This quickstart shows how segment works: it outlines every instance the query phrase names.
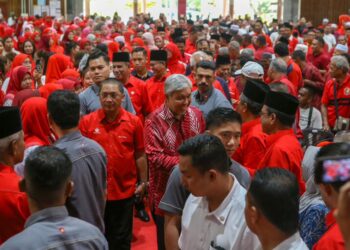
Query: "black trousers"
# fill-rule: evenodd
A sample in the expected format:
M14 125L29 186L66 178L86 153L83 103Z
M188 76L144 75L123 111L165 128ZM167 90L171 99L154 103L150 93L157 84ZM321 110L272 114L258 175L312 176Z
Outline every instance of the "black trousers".
M133 213L134 197L115 201L107 201L105 211L105 233L109 246L109 250L130 250L131 248L132 233L133 225Z
M165 250L165 246L164 231L164 216L156 215L154 212L154 210L152 210L152 216L154 221L156 225L157 235L157 240L158 250Z

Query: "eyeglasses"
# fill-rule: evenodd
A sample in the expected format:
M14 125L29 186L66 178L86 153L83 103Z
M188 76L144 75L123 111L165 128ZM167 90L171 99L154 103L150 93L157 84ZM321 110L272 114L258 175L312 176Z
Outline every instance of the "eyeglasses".
M109 97L113 99L116 99L121 97L122 95L118 93L112 92L110 93L100 93L101 98L105 99Z

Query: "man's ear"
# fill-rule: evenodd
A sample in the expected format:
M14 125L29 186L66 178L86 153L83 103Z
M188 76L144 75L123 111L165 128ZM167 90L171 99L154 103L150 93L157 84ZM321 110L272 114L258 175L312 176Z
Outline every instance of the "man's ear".
M19 190L22 192L26 192L26 187L25 183L26 185L25 179L23 179L19 181Z
M68 181L66 185L65 196L67 197L71 197L74 187L74 183L71 179L70 181Z

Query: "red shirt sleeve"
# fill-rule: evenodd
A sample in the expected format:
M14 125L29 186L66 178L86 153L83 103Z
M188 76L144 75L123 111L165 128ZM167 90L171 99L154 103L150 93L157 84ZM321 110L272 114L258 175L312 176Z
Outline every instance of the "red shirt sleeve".
M140 152L144 151L144 132L142 123L139 117L136 116L135 119L136 124L135 125L134 141L134 145L135 151Z
M330 87L332 82L330 81L328 82L327 82L325 87L324 90L321 101L323 103L321 104L328 105L329 103L329 95Z

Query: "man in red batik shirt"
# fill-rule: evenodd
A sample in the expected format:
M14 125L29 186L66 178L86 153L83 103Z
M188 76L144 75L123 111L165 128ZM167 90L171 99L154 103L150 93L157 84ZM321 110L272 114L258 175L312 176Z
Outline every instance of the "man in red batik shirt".
M261 120L263 132L269 135L268 136L266 142L266 152L258 167L260 169L267 167L280 167L288 170L294 174L298 181L301 195L305 190L305 184L302 178L301 164L303 157L303 151L300 144L295 135L292 128L295 120L295 116L299 103L296 97L292 96L292 95L280 92L270 91L265 98L264 105L261 112Z
M157 233L158 249L165 249L164 242L164 214L158 207L160 201L164 193L169 176L173 168L179 162L178 148L185 140L201 133L205 130L205 124L204 119L200 110L194 107L190 106L191 102L191 83L185 75L174 74L167 78L165 85L165 92L166 100L164 104L156 110L146 119L145 126L145 147L149 165L149 194L151 211L157 227Z

